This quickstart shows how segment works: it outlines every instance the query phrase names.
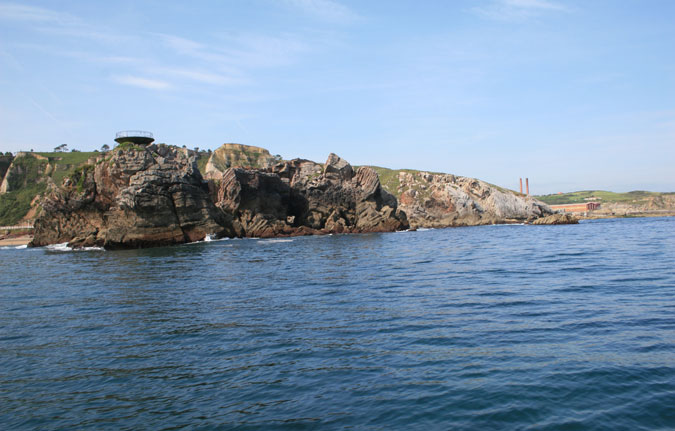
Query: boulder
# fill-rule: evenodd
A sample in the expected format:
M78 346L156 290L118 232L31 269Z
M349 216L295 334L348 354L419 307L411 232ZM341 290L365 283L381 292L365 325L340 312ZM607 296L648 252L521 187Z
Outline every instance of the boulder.
M579 224L579 219L572 214L562 213L557 213L545 217L539 218L531 222L534 225L550 225L573 224Z

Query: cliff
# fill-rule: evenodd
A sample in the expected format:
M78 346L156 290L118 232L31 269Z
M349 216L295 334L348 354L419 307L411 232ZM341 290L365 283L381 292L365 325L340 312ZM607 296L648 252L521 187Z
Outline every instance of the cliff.
M393 170L375 167L383 181L384 186L390 192L398 197L401 209L406 213L412 227L447 227L507 223L530 222L554 213L546 204L534 198L501 188L477 179L447 174L408 170Z
M224 144L213 152L209 158L205 166L204 173L205 178L217 177L228 168L233 167L237 167L259 169L265 169L280 161L280 157L273 157L268 150L259 147L236 144Z
M47 188L55 184L60 184L64 178L73 173L78 167L99 154L95 152L49 153L18 152L8 167L0 186L0 225L11 225L22 222L31 222L40 210L39 197Z
M308 160L297 159L281 162L265 170L248 170L240 168L230 168L221 174L217 190L216 205L233 216L233 229L240 236L268 237L272 236L337 233L386 232L405 229L409 227L405 214L398 209L396 199L381 187L377 174L371 168L361 167L355 172L351 165L332 153L323 166Z
M442 227L515 222L562 223L573 221L553 216L550 208L538 200L475 179L446 174L363 166L355 168L333 153L324 164L302 159L285 161L264 149L229 143L211 153L202 152L155 144L144 147L126 143L107 153L21 153L10 165L4 179L6 193L0 195L0 218L11 210L10 219L35 218L34 246L66 242L73 246L102 246L108 248L126 248L175 244L201 240L207 237L263 237L339 233L384 232L421 227ZM23 205L15 205L11 199L23 195ZM204 179L198 165L202 165L208 173Z
M237 236L260 237L317 234L394 231L408 228L404 213L397 209L396 199L381 188L377 175L371 168L360 168L355 172L347 162L332 154L324 166L305 160L281 162L265 169L228 168L223 172L217 171L210 182L204 181L197 167L193 151L161 145L137 146L124 143L109 153L78 168L58 186L52 185L41 201L42 211L35 221L35 233L31 246L68 242L72 247L99 246L110 248L132 248L175 244L201 240L206 237Z
M201 240L208 235L221 236L231 234L226 216L214 206L208 193L208 188L196 166L194 158L188 155L188 151L162 145L139 147L123 144L92 164L84 165L64 180L62 186L52 188L42 201L42 212L35 221L35 232L31 246L68 242L70 246L102 246L108 248L131 248L175 244Z

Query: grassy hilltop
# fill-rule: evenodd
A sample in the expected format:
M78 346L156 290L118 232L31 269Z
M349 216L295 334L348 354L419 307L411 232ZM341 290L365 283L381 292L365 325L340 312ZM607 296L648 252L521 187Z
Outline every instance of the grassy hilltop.
M550 205L581 203L593 200L602 203L616 203L637 204L646 203L651 198L659 197L663 195L672 195L675 193L664 193L644 191L633 191L625 193L617 193L599 190L589 190L558 194L554 194L535 196L540 200Z

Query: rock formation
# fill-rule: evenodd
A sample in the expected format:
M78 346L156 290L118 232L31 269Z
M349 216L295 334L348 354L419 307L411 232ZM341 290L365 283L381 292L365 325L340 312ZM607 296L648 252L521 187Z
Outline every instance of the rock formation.
M539 218L533 221L532 224L537 225L550 225L573 224L579 224L579 219L573 215L564 213L557 213L545 217Z
M515 193L476 179L452 175L405 170L399 171L387 171L390 178L388 186L396 189L391 191L399 196L401 209L406 213L412 227L445 227L478 225L502 223L529 222L553 213L547 205L531 197Z
M271 166L279 160L277 157L270 155L269 151L263 148L238 144L224 144L212 153L205 167L204 177L208 179L213 177L217 177L228 168L233 167L241 167L248 168L265 169Z
M355 172L347 162L332 153L324 166L304 159L278 163L265 170L257 169L227 168L224 173L214 172L215 181L205 182L196 166L194 155L187 150L161 145L138 146L123 143L116 149L77 169L58 187L53 185L41 201L42 211L35 221L35 233L31 246L68 242L72 247L99 246L110 248L131 248L175 244L201 240L208 235L262 237L335 233L380 232L406 229L408 224L404 213L397 209L397 199L382 189L377 174L370 168L361 167Z
M128 248L181 243L204 239L208 235L222 236L231 234L226 216L214 206L208 193L208 187L202 178L192 158L188 156L186 151L162 145L151 145L147 147L121 146L93 165L84 165L70 177L65 179L62 187L54 187L42 200L42 212L35 221L35 233L31 246L67 242L72 246L103 246L107 248Z
M349 163L332 153L323 167L309 160L296 159L278 163L265 171L229 168L222 174L216 194L216 205L233 216L233 227L237 235L259 237L329 233L388 232L409 228L405 213L398 210L396 198L382 189L376 172L370 168L362 167L355 172Z

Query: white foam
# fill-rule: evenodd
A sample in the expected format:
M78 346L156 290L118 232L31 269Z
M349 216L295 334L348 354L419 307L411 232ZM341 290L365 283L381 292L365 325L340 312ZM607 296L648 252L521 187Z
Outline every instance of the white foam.
M68 247L68 242L63 242L65 243L53 244L45 246L46 249L56 251L70 251L74 250L70 247Z
M260 244L279 243L293 242L295 240L291 239L267 239L257 242Z
M58 244L54 244L45 246L44 248L49 250L56 251L105 251L104 247L97 247L95 246L89 247L73 248L68 246L68 243L62 243Z

